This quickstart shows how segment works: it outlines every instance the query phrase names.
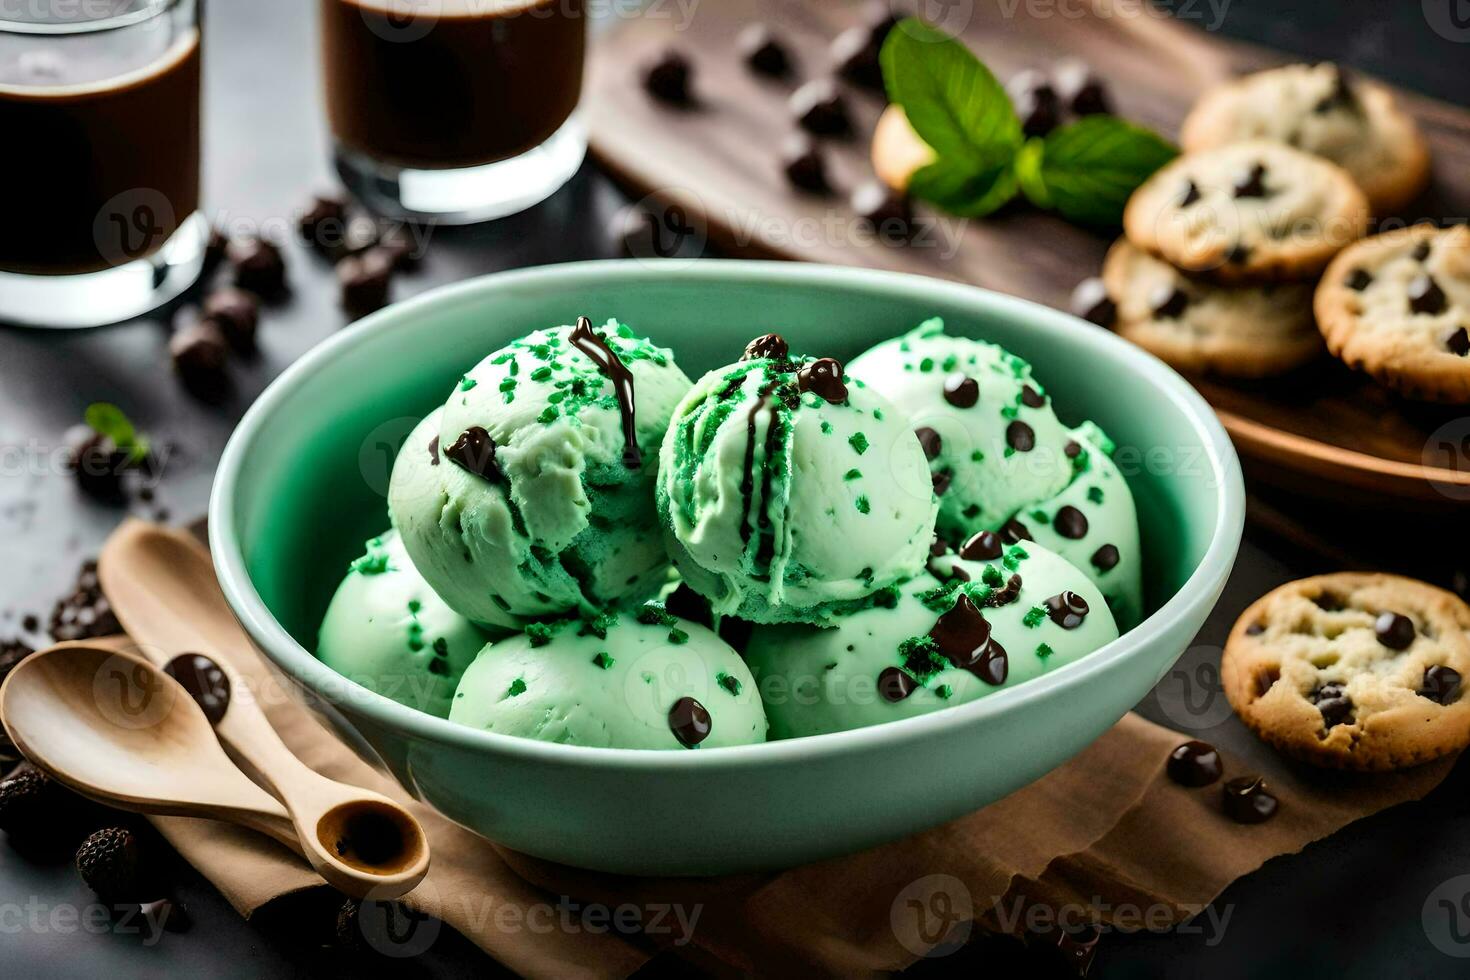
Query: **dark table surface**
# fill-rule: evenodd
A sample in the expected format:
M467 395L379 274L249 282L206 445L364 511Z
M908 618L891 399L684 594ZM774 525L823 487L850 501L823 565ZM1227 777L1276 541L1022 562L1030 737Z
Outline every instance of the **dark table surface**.
M115 401L156 438L175 448L153 504L134 504L135 514L186 522L204 511L214 464L238 416L269 380L303 352L344 325L328 265L294 247L288 254L293 297L263 317L260 358L235 364L236 391L220 406L204 407L179 388L166 361L167 315L94 331L40 332L0 329L0 638L45 639L22 630L27 613L44 616L121 515L81 497L58 463L62 435L91 401ZM1307 977L1462 976L1468 964L1435 946L1431 933L1445 944L1440 897L1461 905L1460 931L1470 933L1470 888L1445 883L1470 871L1470 765L1464 764L1427 800L1380 814L1235 883L1215 903L1217 917L1230 914L1224 931L1106 937L1092 975L1105 978L1295 976ZM193 930L151 942L125 925L89 930L76 917L93 900L66 860L46 860L0 845L0 975L64 977L194 975L217 977L320 975L342 965L322 944L329 938L331 909L305 905L244 923L199 876L181 867L178 892L194 920ZM206 205L212 219L233 229L286 227L311 190L331 186L318 90L313 7L298 0L212 3L206 31ZM1268 0L1213 0L1212 10L1224 6L1221 31L1315 58L1333 58L1448 100L1466 101L1470 76L1470 28L1463 2L1387 3ZM590 164L556 197L527 213L484 227L436 231L422 272L396 280L397 299L469 276L518 267L617 254L606 227L627 198ZM1355 533L1358 526L1382 526L1383 514L1347 514L1314 538L1340 550L1324 551L1258 522L1249 527L1237 567L1215 614L1176 671L1138 710L1155 720L1211 738L1237 724L1219 707L1180 708L1181 680L1212 658L1238 612L1263 591L1292 578L1345 566L1402 566L1402 553L1365 547L1381 536ZM1046 974L1051 962L1009 940L981 940L965 951L915 968L920 973L965 969ZM427 954L392 965L407 976L463 975L497 968L469 944L446 930ZM1321 521L1299 502L1272 500L1292 521ZM1470 938L1449 950L1470 958ZM1463 542L1464 526L1454 526L1449 540Z

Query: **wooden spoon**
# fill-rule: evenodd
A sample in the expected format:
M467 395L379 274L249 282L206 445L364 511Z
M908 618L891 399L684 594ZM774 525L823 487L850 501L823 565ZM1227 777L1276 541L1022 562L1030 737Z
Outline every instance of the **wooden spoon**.
M331 780L305 765L285 746L254 699L254 693L232 663L256 655L220 591L207 552L187 534L130 519L113 534L99 555L99 580L117 616L143 656L175 674L207 706L217 735L228 751L286 805L305 854L315 870L332 885L350 895L389 899L410 891L428 873L429 843L419 822L398 803L376 792Z

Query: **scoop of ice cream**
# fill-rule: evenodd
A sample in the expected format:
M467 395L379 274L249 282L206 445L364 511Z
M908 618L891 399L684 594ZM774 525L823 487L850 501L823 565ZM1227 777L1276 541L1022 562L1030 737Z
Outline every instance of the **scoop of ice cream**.
M351 563L350 569L335 593L320 628L317 655L330 668L370 690L404 704L441 717L448 716L452 695L463 673L489 638L443 602L416 570L395 530L368 541L365 554Z
M669 353L613 321L597 332L584 317L576 326L534 332L484 359L458 383L442 410L429 418L410 436L395 465L389 496L390 513L420 571L453 608L477 622L516 628L525 618L599 609L610 603L653 595L665 580L669 563L658 533L653 494L658 445L675 406L691 384Z
M974 700L1027 681L1088 655L1119 635L1102 595L1086 576L1057 555L1029 541L1006 546L994 532L984 532L961 547L968 560L946 552L932 559L928 570L891 590L886 601L837 617L831 630L802 625L761 626L752 635L746 655L766 706L773 739L847 730L927 713Z
M657 503L671 555L688 585L709 600L714 612L759 622L819 622L922 568L937 511L923 452L905 417L873 389L847 376L836 360L789 357L785 342L772 334L753 342L743 361L705 374L679 405L661 448Z
M1051 497L1066 488L1073 475L1073 457L1068 454L1072 435L1055 414L1053 407L1027 362L990 343L945 334L942 320L933 318L906 334L873 347L849 364L849 374L864 381L900 409L917 432L929 462L940 503L939 526L942 534L956 540L975 530L997 528L1024 506Z
M1033 540L1062 557L1089 577L1102 592L1117 622L1124 630L1137 624L1142 616L1141 552L1136 507L1130 490L1112 457L1113 442L1094 425L1086 424L1073 433L1082 450L1074 459L1074 474L1070 483L1055 496L1027 507L1007 523L1008 536Z
M660 603L649 603L636 612L611 612L589 619L533 624L525 633L486 648L467 670L454 697L449 720L481 730L547 741L602 747L649 749L703 748L764 742L768 724L750 672L739 656L709 629L669 614Z

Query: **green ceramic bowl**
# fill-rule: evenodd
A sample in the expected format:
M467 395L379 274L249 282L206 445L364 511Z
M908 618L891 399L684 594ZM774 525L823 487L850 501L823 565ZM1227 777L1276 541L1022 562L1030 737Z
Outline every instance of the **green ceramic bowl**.
M1037 305L983 290L921 277L801 264L701 261L691 264L579 263L498 274L448 287L373 315L313 350L283 374L248 411L223 455L209 511L216 567L228 602L263 654L351 746L451 819L513 849L582 867L635 874L705 875L790 866L896 839L985 805L1040 777L1086 747L1145 695L1193 639L1223 587L1240 542L1244 507L1240 466L1228 438L1203 400L1167 366L1102 329ZM579 315L619 318L672 348L691 377L737 358L750 337L776 329L797 349L845 358L939 313L953 332L994 340L1033 362L1064 420L1096 419L1120 444L1120 461L1136 495L1145 549L1148 620L1099 652L1022 686L935 714L854 731L752 746L669 752L587 748L526 740L464 728L379 697L339 677L312 656L318 623L347 562L386 523L385 494L392 456L414 422L441 401L458 377L487 353L533 328L571 322Z

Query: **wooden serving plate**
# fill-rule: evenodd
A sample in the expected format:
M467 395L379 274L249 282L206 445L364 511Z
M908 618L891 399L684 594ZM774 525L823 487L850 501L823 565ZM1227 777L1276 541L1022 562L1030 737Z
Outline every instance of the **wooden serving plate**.
M622 24L594 43L588 91L593 153L618 180L662 203L679 205L676 223L731 254L848 264L919 273L968 282L1064 308L1074 284L1099 270L1109 239L1017 203L986 219L967 221L920 209L919 233L910 245L881 244L865 233L846 203L849 190L872 177L867 142L884 101L878 95L846 85L859 134L853 140L826 142L835 194L820 198L791 190L780 171L780 145L796 129L784 101L800 81L832 74L829 40L862 17L860 0L800 3L789 0L721 0L682 20L674 4L654 5L651 14ZM1410 404L1324 355L1323 362L1292 377L1248 385L1207 378L1191 379L1216 408L1254 478L1350 503L1391 498L1426 507L1453 506L1470 499L1470 421L1460 409ZM1227 40L1130 3L1114 12L1103 3L1079 4L1048 17L1029 16L1024 1L977 0L934 6L1002 80L1027 67L1044 67L1067 55L1085 58L1109 84L1118 112L1172 136L1199 93L1231 76L1292 60L1283 55ZM1400 91L1432 143L1436 171L1432 188L1404 219L1470 215L1470 111ZM656 103L641 89L640 66L671 44L693 61L698 106L677 110ZM791 80L773 81L747 71L734 45L739 29L756 20L768 23L794 54L797 68Z

